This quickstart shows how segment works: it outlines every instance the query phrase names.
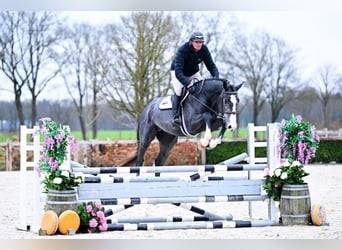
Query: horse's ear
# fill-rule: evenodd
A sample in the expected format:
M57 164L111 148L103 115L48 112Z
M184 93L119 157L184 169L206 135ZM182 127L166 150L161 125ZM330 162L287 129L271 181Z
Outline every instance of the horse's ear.
M243 84L245 84L244 80L243 82L242 82L238 85L236 87L236 91L237 91L241 88Z
M224 79L223 84L225 90L227 90L228 86L230 83L230 81L226 79Z

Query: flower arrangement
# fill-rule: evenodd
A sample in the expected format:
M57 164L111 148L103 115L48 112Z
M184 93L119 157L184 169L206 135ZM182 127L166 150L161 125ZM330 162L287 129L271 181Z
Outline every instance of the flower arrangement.
M286 158L291 162L297 160L304 164L308 164L311 158L315 156L315 153L319 145L320 138L317 134L315 126L308 122L303 120L302 116L292 114L292 117L288 121L282 120L280 124L279 134L279 139L280 143L278 146L278 153L282 158Z
M43 173L44 180L43 181L45 191L46 193L49 189L60 190L70 190L82 183L82 177L63 167L62 165L66 158L68 153L68 146L72 152L75 148L75 141L74 137L70 135L70 130L63 128L50 118L43 118L39 120L41 123L39 130L37 132L44 137L43 146L40 152L40 157L36 170L40 178Z
M91 201L87 203L84 202L80 205L78 207L77 212L80 218L80 225L79 230L80 232L89 233L97 233L101 232L106 231L108 226L106 220L104 210L105 212L105 210L100 201L97 201L93 202Z
M315 126L308 122L303 120L302 116L292 114L291 118L288 121L282 120L279 127L279 143L276 147L278 156L279 156L281 165L274 170L273 173L267 172L265 176L265 182L263 185L263 189L267 191L268 196L273 198L276 202L280 200L282 188L284 184L303 184L304 182L303 177L310 175L304 169L304 164L308 164L310 160L314 157L320 141L319 137L317 134Z
M263 184L263 188L266 192L268 196L273 198L275 201L279 201L280 199L282 188L284 184L303 184L304 182L303 177L310 175L305 171L302 163L298 161L294 161L291 163L286 161L277 168L271 173L267 173L265 177L265 183Z

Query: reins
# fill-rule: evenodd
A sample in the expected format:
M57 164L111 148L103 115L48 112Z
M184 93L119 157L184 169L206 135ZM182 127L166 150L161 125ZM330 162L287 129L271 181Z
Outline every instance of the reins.
M224 94L237 94L237 92L235 91L230 91L222 90L221 94L219 95L218 102L221 100L222 100L222 111L223 112L219 113L210 107L198 98L197 97L193 95L192 97L205 107L212 112L218 116L216 117L223 119L225 113L226 114L236 114L236 112L224 112L223 106L224 104ZM201 92L205 81L204 80L200 82L202 83L201 84L200 91Z

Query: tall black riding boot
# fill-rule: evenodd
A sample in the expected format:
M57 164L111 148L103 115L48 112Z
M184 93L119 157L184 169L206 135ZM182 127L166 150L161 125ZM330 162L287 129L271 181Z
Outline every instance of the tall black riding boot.
M181 98L181 97L176 95L175 93L172 97L172 109L173 119L173 123L175 126L179 126L180 125L179 110L179 106Z

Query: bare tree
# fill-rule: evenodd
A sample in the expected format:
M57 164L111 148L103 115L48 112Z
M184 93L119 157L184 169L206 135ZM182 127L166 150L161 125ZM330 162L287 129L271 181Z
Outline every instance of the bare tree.
M265 89L267 101L269 103L271 111L271 122L275 122L280 112L284 107L287 103L295 98L295 93L292 87L290 86L297 82L299 82L297 69L296 64L295 50L291 48L287 45L285 41L279 38L271 38L271 44L268 57L268 62L267 62L270 66L270 71L271 73L269 78L265 79L267 88Z
M270 76L271 72L270 65L268 62L268 55L271 44L271 36L264 32L258 33L254 33L248 36L240 32L232 35L233 43L222 52L223 60L238 70L239 78L245 79L252 92L253 114L253 121L256 125L258 122L258 115L266 101L265 93L266 87L266 81Z
M130 114L136 121L144 108L154 97L165 95L170 89L170 81L169 70L174 51L175 43L178 41L177 28L170 15L162 12L135 12L128 16L122 16L120 23L107 26L108 41L111 45L108 54L110 60L109 71L107 75L106 82L102 91L106 99L113 109Z
M87 139L87 127L86 123L87 117L86 94L88 90L88 83L86 77L85 63L86 61L86 39L89 35L90 26L85 24L77 24L68 29L66 26L63 34L65 39L64 44L65 48L62 53L66 59L66 63L62 69L61 74L64 80L65 85L68 92L76 109L82 134L83 141Z
M31 95L31 125L35 124L37 115L36 104L38 95L44 90L49 82L55 77L59 70L53 59L53 47L57 44L58 38L56 30L56 14L49 12L12 12L6 11L0 13L0 50L1 69L8 79L12 82L15 98L16 107L20 124L24 124L25 120L21 98L24 91L24 86L27 86Z
M337 86L342 83L341 82L342 77L338 75L335 67L331 65L327 64L326 64L319 69L318 74L318 84L314 86L316 86L317 93L319 102L320 102L322 109L323 123L323 127L328 128L329 128L330 121L329 112L329 106L330 102L334 95L338 90Z

